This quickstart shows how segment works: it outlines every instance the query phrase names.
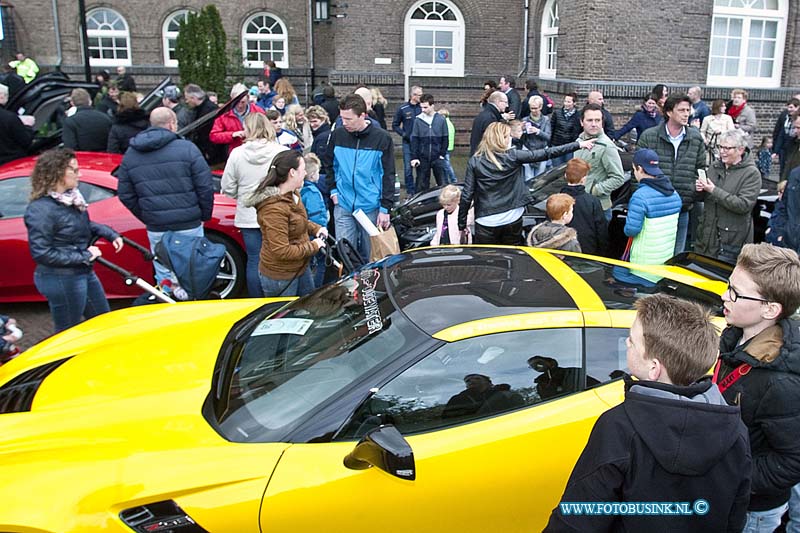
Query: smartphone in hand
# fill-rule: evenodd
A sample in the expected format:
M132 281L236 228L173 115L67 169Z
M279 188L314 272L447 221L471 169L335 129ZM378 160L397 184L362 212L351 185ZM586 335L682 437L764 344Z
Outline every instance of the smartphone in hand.
M698 179L705 181L707 180L707 175L705 170L703 169L698 169Z

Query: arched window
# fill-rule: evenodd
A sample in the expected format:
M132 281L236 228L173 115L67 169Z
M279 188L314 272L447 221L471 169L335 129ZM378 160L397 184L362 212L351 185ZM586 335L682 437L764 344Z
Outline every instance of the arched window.
M131 65L130 42L129 28L124 18L116 11L106 8L101 8L90 11L87 15L86 21L90 64L94 66L106 66Z
M714 7L711 32L707 84L712 85L740 85L754 87L776 87L780 86L788 12L788 0L714 0Z
M262 68L265 62L271 60L275 62L278 67L284 68L288 67L288 33L285 24L278 18L271 14L262 12L252 16L244 23L242 35L242 44L245 66Z
M540 60L539 73L541 78L555 78L557 71L557 57L559 22L558 0L549 0L546 4L543 12L541 28L540 53Z
M190 10L183 9L172 13L165 19L162 29L162 40L164 56L164 64L168 66L178 67L178 61L175 55L176 44L179 32L180 24L185 22Z
M464 19L458 8L450 2L438 1L423 1L416 4L408 11L405 23L405 70L408 75L424 76L464 77L464 48L465 36Z

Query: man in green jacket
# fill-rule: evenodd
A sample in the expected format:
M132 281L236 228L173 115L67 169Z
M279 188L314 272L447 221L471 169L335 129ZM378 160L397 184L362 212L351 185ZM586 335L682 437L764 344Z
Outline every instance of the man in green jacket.
M611 221L611 203L610 194L625 183L620 153L613 142L603 131L603 117L602 106L591 103L584 106L581 112L581 123L583 130L579 137L580 141L591 139L595 141L592 149L583 149L576 151L574 157L585 160L591 167L586 179L585 190L599 199L607 221Z
M698 216L702 209L702 203L695 204L696 197L695 184L698 177L698 170L707 167L705 144L698 129L688 126L688 121L691 114L691 102L688 95L678 93L669 95L664 105L665 122L644 131L638 140L638 148L648 148L654 150L659 156L659 165L664 174L668 177L681 198L682 206L678 221L678 229L675 247L675 255L686 250L690 211L696 208Z
M23 78L27 84L34 80L39 71L39 67L34 60L28 57L22 52L16 52L16 60L9 63L11 67L16 69L17 74Z

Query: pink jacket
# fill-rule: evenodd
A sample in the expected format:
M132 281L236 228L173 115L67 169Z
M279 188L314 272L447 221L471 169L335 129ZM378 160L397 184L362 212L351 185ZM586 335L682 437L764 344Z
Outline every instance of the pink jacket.
M244 130L243 125L232 109L231 110L217 117L209 134L210 141L217 144L224 144L228 145L228 155L235 148L243 144L244 139L239 137L234 138L233 133ZM250 112L265 114L264 110L254 104L250 104Z
M448 231L450 239L450 244L456 245L460 244L460 233L458 229L458 216L459 208L457 207L452 213L448 215ZM436 232L430 244L432 246L436 246L440 245L442 225L443 226L445 210L442 208L436 213ZM474 212L471 207L467 216L467 227L470 231L467 244L472 244L474 229Z

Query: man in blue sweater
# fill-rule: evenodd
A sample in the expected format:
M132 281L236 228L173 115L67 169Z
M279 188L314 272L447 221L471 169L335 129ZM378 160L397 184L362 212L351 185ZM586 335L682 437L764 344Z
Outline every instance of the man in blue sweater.
M446 184L446 159L448 143L448 128L444 117L436 113L433 95L425 94L421 97L420 104L422 111L414 121L410 142L411 158L410 165L417 168L416 192L421 192L430 189L430 172L433 171L437 186Z
M415 193L415 185L413 171L410 163L411 159L410 145L413 126L416 116L421 113L420 99L423 94L422 88L418 86L411 87L409 100L401 105L399 107L395 113L392 124L392 128L394 132L401 136L403 143L403 151L404 171L406 192L409 197Z

